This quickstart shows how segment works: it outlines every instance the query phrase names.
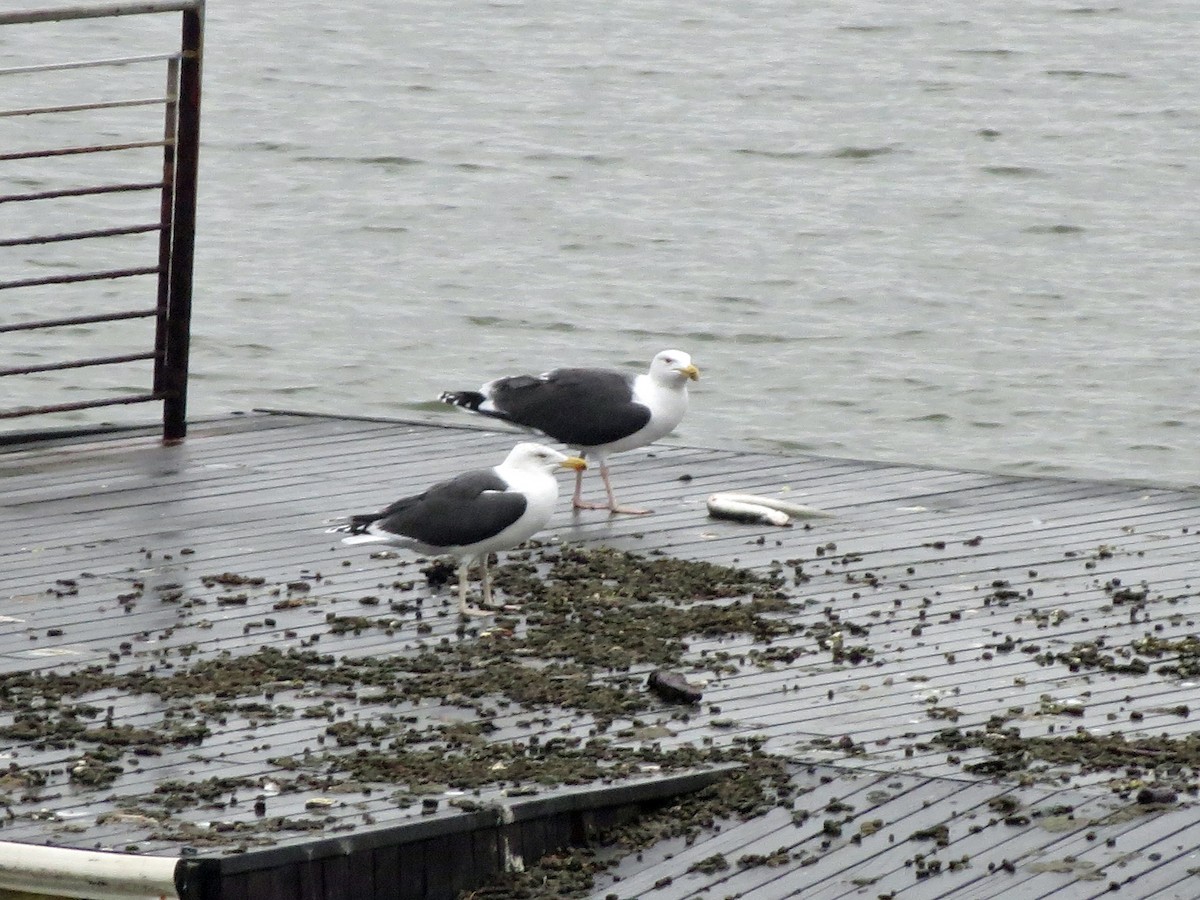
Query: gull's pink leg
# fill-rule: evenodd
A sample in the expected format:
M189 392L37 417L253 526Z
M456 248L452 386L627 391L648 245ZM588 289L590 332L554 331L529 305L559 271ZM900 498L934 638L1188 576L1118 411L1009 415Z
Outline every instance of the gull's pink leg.
M618 513L640 515L649 514L652 510L623 507L618 505L610 482L608 468L606 462L601 459L600 466L600 471L606 491L608 499L608 508L613 515Z
M582 488L583 470L576 471L576 487L572 502L574 509L578 510L583 509L611 509L611 504L605 504L586 502L582 499ZM603 474L605 470L603 460L601 460L601 471ZM605 475L605 482L607 486L607 478Z
M576 484L572 502L575 509L586 509L597 508L593 505L587 504L582 500L582 486L583 470L576 470Z
M613 513L619 513L640 515L650 513L650 510L621 507L616 500L611 485L607 464L605 458L599 458L599 468L608 499L608 503L590 503L582 500L582 469L576 473L576 489L573 498L573 506L576 510L583 509L606 509Z
M485 554L480 557L482 586L482 600L481 607L487 609L492 606L491 597L491 587L488 566L488 554Z
M459 611L462 616L488 616L493 614L489 611L469 606L467 602L468 578L470 559L466 559L459 564L459 587L458 591ZM484 574L486 580L486 568Z

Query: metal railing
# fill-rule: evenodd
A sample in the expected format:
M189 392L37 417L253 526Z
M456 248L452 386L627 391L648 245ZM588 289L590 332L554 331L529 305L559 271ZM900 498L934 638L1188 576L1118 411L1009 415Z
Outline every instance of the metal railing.
M70 205L82 200L160 193L156 219L81 228L0 237L0 248L44 248L69 242L95 242L158 233L157 252L148 250L143 264L40 274L33 259L26 259L20 273L0 268L0 339L14 333L85 326L139 319L154 319L154 348L52 362L0 367L0 377L25 376L62 370L153 361L150 389L78 401L0 409L0 420L114 405L162 401L163 441L174 442L185 436L199 136L204 0L163 0L159 2L126 3L0 13L0 26L173 13L182 16L178 48L170 52L0 68L0 103L13 94L2 89L9 78L81 69L109 71L154 63L166 69L164 95L94 100L101 78L78 77L70 89L89 94L75 102L0 108L0 127L5 120L27 121L66 117L68 130L79 113L162 106L165 123L161 137L134 133L111 140L111 128L104 131L103 142L46 147L13 147L0 135L0 177L6 163L91 157L109 161L128 151L162 148L161 172L155 163L140 177L108 180L104 177L116 167L104 167L97 178L78 165L65 184L42 190L0 191L0 209L14 205L67 204L59 213L78 223L87 218ZM83 308L65 306L61 297L47 301L59 315L13 321L6 300L21 289L57 289L65 285L130 279L156 275L156 290L145 289L145 302L124 301L130 308L105 310L89 308L96 298L88 295ZM76 261L58 261L52 268L70 268ZM21 216L21 225L39 216ZM0 347L0 359L11 356Z

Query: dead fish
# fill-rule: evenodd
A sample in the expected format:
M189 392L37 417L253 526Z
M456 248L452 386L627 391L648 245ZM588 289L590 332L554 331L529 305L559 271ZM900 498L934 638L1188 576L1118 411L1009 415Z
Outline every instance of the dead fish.
M782 527L790 524L790 517L787 513L759 504L729 499L733 495L715 494L707 498L707 509L710 517L752 524L764 523Z
M832 518L834 514L812 506L796 503L776 497L733 492L722 492L712 495L709 499L710 504L715 497L726 501L745 503L765 507L782 512L793 518Z

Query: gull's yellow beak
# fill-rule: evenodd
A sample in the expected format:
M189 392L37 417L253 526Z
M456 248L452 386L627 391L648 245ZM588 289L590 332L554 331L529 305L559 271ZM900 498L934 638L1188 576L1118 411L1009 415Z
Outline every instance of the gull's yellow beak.
M690 364L677 370L682 374L686 375L689 380L698 380L700 376L700 371L694 364Z
M587 463L583 458L579 457L571 456L558 463L561 467L577 471L583 470L587 468Z

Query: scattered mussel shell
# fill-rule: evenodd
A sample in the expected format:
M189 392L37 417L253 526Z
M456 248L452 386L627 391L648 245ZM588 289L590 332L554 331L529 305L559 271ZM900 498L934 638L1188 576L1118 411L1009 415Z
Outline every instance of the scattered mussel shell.
M669 702L698 703L702 697L702 689L690 683L681 674L660 670L654 670L648 677L647 685L650 691Z

